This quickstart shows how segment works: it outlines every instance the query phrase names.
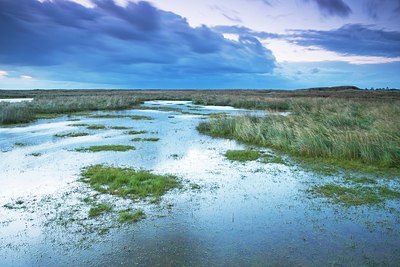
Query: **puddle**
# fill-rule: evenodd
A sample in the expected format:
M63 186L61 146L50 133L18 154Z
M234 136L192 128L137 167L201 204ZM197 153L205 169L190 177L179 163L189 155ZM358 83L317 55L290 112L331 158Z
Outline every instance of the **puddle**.
M306 191L311 184L317 184L335 178L322 176L303 170L294 164L263 163L259 161L242 163L229 161L223 155L228 150L246 147L230 140L212 138L198 133L194 127L208 114L222 112L234 115L246 113L266 114L260 111L248 111L227 107L209 107L193 105L187 101L148 101L144 105L147 109L92 113L122 115L117 118L94 118L79 116L80 122L72 122L66 117L49 120L40 120L24 127L0 128L0 183L0 266L82 266L139 265L143 266L276 265L394 265L400 261L400 231L398 203L388 203L388 209L369 207L346 208L326 203L323 199L309 197ZM183 182L185 188L169 191L159 204L147 204L143 202L133 202L106 195L99 195L78 180L82 167L98 164L147 169L155 173L177 175ZM81 200L86 197L96 198L97 202L108 202L115 208L123 207L142 208L148 217L136 224L120 226L109 214L94 220L87 218L88 205ZM78 153L75 148L108 144L135 145L137 150L122 152ZM91 135L71 138L55 138L55 134L84 131ZM70 126L75 123L84 124L103 124L107 129L88 130L83 126ZM111 129L112 126L122 126L147 133L128 135L126 130ZM155 142L131 142L133 137L161 139ZM127 115L150 116L154 120L133 120ZM28 144L24 146L15 146L16 142Z

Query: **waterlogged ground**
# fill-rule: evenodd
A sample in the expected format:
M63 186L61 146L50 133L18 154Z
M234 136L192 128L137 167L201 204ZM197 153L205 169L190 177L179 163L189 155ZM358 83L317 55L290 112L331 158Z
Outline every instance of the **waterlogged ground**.
M390 199L377 206L345 207L311 195L307 190L314 186L337 180L348 174L322 175L305 170L284 157L272 164L262 160L239 162L227 160L223 154L228 150L247 148L233 141L200 135L194 127L212 113L242 114L246 111L225 107L207 107L195 106L188 102L152 101L145 104L146 109L111 112L100 112L40 121L20 127L0 128L0 266L90 266L131 265L154 266L208 266L213 265L238 266L335 265L339 266L360 265L397 265L400 261L400 224L399 201ZM158 202L124 200L114 196L101 195L79 180L82 167L99 164L150 170L155 173L177 175L182 182L182 187L170 191ZM129 208L144 210L146 218L134 224L121 224L116 220L118 211ZM76 148L110 144L115 145L133 145L137 149L124 152L76 152ZM92 219L87 214L94 203L106 203L112 207L113 211ZM134 120L130 118L92 118L93 114L134 115L150 117L154 120ZM399 185L393 179L378 178L378 183L395 188ZM70 126L74 124L104 124L105 129L88 130L85 126ZM54 137L73 132L86 132L90 135L78 137ZM159 141L130 141L134 138L159 138ZM137 135L127 135L130 130L147 131ZM274 152L266 149L260 151L274 157ZM124 126L131 129L112 129L113 126Z

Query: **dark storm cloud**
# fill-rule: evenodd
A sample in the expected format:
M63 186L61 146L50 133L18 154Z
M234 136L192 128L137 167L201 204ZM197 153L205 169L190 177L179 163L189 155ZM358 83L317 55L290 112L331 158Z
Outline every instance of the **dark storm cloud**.
M323 15L327 16L331 16L348 17L352 12L351 8L342 0L304 0L308 2L310 1L316 3L319 9Z
M261 46L257 40L245 38L236 42L225 39L221 34L205 26L194 28L189 25L185 19L173 13L157 9L147 2L128 3L126 7L117 6L112 0L94 0L95 8L88 8L72 2L61 0L39 2L35 0L0 0L0 63L18 66L63 66L66 72L81 69L96 72L112 72L127 75L131 73L140 73L144 75L177 75L187 73L270 73L275 65L275 59L269 50Z
M400 32L394 31L387 31L380 29L376 29L369 26L354 24L349 24L337 29L329 31L307 30L300 30L294 31L292 35L286 36L290 41L301 46L316 46L328 50L337 52L341 54L348 55L375 56L392 57L396 57L400 56Z

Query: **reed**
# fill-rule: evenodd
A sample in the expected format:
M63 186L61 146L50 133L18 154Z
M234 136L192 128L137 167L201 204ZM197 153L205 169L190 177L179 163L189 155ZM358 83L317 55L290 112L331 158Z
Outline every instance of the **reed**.
M275 148L293 155L317 159L322 159L347 165L361 164L387 168L399 168L400 164L400 112L399 101L386 102L370 101L352 101L340 99L335 100L317 99L308 99L306 100L291 100L291 114L287 116L277 115L269 115L261 118L245 116L235 117L220 117L200 124L197 129L201 132L214 136L232 138L247 143Z

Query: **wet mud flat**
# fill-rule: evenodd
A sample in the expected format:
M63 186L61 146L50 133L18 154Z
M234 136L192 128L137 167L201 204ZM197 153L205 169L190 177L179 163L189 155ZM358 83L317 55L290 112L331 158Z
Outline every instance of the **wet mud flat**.
M344 206L310 194L310 188L343 178L349 173L322 174L305 169L286 157L268 149L249 147L259 152L260 158L249 161L228 160L226 152L250 148L231 140L214 138L199 134L195 126L217 113L242 114L246 111L227 107L197 106L188 101L149 101L144 104L145 109L101 112L39 121L20 127L0 128L0 266L108 266L112 265L171 266L191 265L198 266L223 265L243 266L288 265L383 265L396 266L400 261L400 219L398 199L388 200L378 205ZM169 191L158 200L147 198L133 200L99 192L81 180L83 169L97 164L139 170L147 170L155 174L176 176L182 185ZM120 223L118 215L125 210L142 210L146 216L134 223ZM90 147L111 146L135 147L124 151L86 151ZM377 177L378 182L396 189L399 185L397 181ZM107 206L98 216L90 216L90 209ZM264 160L277 157L281 160Z

